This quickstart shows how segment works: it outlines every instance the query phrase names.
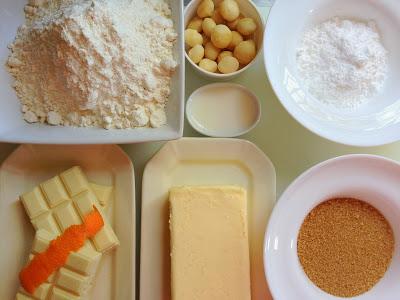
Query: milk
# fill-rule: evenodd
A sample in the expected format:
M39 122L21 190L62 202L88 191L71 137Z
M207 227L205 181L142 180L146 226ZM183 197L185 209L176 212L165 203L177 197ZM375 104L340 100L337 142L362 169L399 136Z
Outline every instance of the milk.
M229 137L237 136L243 134L253 127L259 118L259 104L254 95L243 87L238 85L226 84L215 84L201 88L190 97L187 109L188 117L193 127L202 133L210 136Z

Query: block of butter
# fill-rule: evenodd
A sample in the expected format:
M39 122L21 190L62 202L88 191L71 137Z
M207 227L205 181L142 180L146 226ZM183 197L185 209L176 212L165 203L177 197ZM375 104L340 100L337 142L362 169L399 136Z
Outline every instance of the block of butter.
M171 288L172 300L209 300L213 299L224 300L251 300L250 279L250 269L247 220L247 203L246 192L243 188L232 186L202 186L198 187L182 187L170 189L170 217L171 249Z
M21 288L15 299L51 299L55 300L68 299L84 299L92 283L100 259L103 253L117 246L119 242L112 228L104 214L97 195L101 195L104 204L110 196L110 189L102 186L90 184L82 171L79 167L74 167L48 180L36 187L31 191L22 195L21 200L28 216L36 231L30 259L37 253L45 251L49 245L50 241L54 239L70 226L76 224L81 224L85 216L93 210L93 205L97 208L104 220L104 227L78 251L70 254L65 266L51 275L47 282L36 289L34 295L30 295Z

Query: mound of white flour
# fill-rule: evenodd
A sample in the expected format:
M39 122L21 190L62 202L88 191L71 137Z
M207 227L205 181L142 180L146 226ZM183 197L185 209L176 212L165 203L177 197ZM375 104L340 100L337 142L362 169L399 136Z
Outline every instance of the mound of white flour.
M310 93L319 100L339 108L354 108L367 101L382 89L387 76L388 70L388 63L387 52L382 44L378 30L374 22L357 22L335 18L318 25L305 33L297 50L297 63L299 72Z
M170 80L176 65L172 52L177 35L173 28L170 8L164 0L32 0L25 8L27 23L19 28L15 41L10 46L11 53L7 64L9 71L15 78L15 89L21 101L25 121L48 123L54 125L87 126L100 126L106 128L158 127L166 123L165 106L170 93Z

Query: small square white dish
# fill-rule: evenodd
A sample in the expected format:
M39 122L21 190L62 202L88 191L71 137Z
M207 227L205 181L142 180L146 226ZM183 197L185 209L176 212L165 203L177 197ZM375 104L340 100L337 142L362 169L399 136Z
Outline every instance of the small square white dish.
M275 201L275 194L276 176L274 166L264 153L253 144L245 140L233 139L186 138L176 141L168 142L147 164L143 174L142 191L142 211L140 273L140 300L157 299L171 299L170 282L169 216L168 194L171 187L186 185L238 185L248 190L248 214L252 299L257 300L271 299L263 271L263 261L262 254L264 230Z
M171 1L172 17L178 38L174 51L174 55L178 65L171 83L171 94L166 108L167 120L167 125L157 128L118 129L106 130L102 128L89 128L54 126L39 124L29 124L23 120L18 99L12 87L13 80L6 70L5 65L9 52L8 45L13 41L18 27L24 23L23 9L28 0L2 0L0 8L0 103L1 107L0 114L0 141L17 143L86 144L118 144L178 139L183 136L184 114L184 97L185 74L183 28L183 1Z
M25 262L31 248L34 235L34 230L18 197L38 184L75 165L80 165L90 181L95 183L114 186L114 197L106 209L106 213L113 228L120 241L120 246L116 249L102 257L89 299L104 300L120 299L135 300L135 198L134 171L131 161L119 147L114 145L94 146L60 146L38 145L23 145L18 148L5 160L0 169L0 234L1 238L0 275L2 279L0 285L0 299L14 299L19 285L18 275Z

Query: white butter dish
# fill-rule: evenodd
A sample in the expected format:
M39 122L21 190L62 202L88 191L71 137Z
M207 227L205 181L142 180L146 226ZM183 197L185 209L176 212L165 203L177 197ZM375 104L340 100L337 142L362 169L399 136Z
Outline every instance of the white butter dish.
M240 186L246 189L248 194L248 214L251 278L251 289L252 299L272 299L268 290L263 271L263 246L264 230L275 201L275 192L276 176L274 166L261 150L248 141L236 139L185 138L179 140L168 142L147 164L143 174L142 193L141 255L140 280L140 300L158 299L171 300L170 279L169 218L169 210L168 199L169 191L172 187L181 186L206 185L233 185Z

